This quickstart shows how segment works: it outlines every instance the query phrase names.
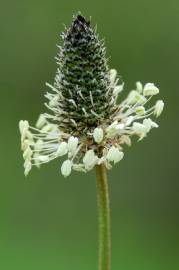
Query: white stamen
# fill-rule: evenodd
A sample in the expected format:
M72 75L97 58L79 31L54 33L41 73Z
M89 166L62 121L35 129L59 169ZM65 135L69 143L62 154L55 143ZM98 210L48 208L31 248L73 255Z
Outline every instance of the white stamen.
M118 162L123 159L124 154L121 150L120 152L119 149L113 146L109 149L109 150L106 157L109 161L113 161L114 163L114 164Z
M78 144L79 141L77 137L71 136L68 141L68 150L72 155L76 152Z
M110 72L110 79L111 83L114 83L117 75L117 71L115 69L111 69Z
M57 151L57 155L60 156L66 155L68 151L68 144L65 142L61 142L58 147Z
M98 144L102 142L104 134L103 133L103 129L101 128L95 128L93 134L94 139L97 144L98 142Z
M152 83L147 83L144 87L144 88L143 92L144 96L148 96L155 95L159 93L159 89Z
M134 103L144 104L146 102L146 98L142 95L137 92L136 90L132 90L129 94L127 98L127 104L136 104Z
M93 169L93 167L97 164L98 160L98 158L95 154L93 150L88 150L85 155L83 159L83 162L85 166L85 169L89 171L89 170Z
M142 106L138 106L138 108L137 106L135 110L136 114L141 115L145 114L145 108Z
M24 168L25 170L24 173L26 177L30 171L32 167L31 161L30 160L26 160L24 163Z
M23 156L24 160L29 159L31 159L31 157L33 153L30 147L26 147L28 148L24 151Z
M143 133L142 134L144 133L144 135L147 131L146 126L143 124L136 122L134 122L132 127L133 131L139 134Z
M136 83L136 90L139 91L137 92L141 94L143 90L143 86L141 82L139 81L137 82Z
M159 117L161 114L163 110L164 106L164 102L162 100L158 100L155 105L154 114L155 115L157 116L155 117Z
M152 129L150 128L158 128L158 125L153 121L149 118L143 120L143 125L145 126L146 130L146 132L148 132Z
M28 121L24 120L21 120L19 123L19 128L21 135L23 134L24 130L28 130L29 129L29 125Z
M65 160L62 165L61 168L61 172L64 177L66 177L70 175L71 173L72 168L72 164L71 160Z
M31 145L32 145L31 141L27 139L23 140L21 143L21 147L22 151L24 151Z
M37 160L41 162L45 162L45 163L49 161L49 157L44 155L39 155L38 157L37 155Z

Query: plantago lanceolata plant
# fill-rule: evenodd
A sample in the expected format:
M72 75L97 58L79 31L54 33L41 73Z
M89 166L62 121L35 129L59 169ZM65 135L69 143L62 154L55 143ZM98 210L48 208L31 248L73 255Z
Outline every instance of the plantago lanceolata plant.
M136 83L135 89L131 91L122 102L119 96L125 84L120 82L119 78L115 69L109 69L104 43L100 40L96 31L84 17L79 14L73 18L71 26L62 34L63 44L59 48L59 52L57 58L58 67L53 85L46 83L51 90L45 94L47 101L45 104L49 112L41 114L38 119L35 127L30 126L28 121L21 120L19 124L21 136L21 147L23 152L25 173L26 176L34 165L40 168L40 165L62 156L67 156L61 167L61 173L66 177L70 175L73 170L86 172L96 168L97 180L99 215L100 244L99 251L99 270L110 270L110 225L109 204L106 171L112 168L112 165L122 160L124 155L123 150L123 144L131 145L131 136L138 136L140 141L147 135L152 128L156 128L159 126L149 117L154 116L158 117L162 112L164 105L163 101L159 100L151 107L148 106L149 102L153 96L159 94L159 89L152 83L147 83L143 86L141 82Z

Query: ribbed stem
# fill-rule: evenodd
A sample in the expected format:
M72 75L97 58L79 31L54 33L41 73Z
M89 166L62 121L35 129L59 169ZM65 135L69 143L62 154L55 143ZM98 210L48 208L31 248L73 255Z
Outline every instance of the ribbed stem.
M111 244L110 223L110 211L109 200L108 183L106 169L104 165L103 164L101 165L97 165L96 168L97 191L98 212L99 220L99 259L98 270L110 270L111 268L110 263L111 265Z

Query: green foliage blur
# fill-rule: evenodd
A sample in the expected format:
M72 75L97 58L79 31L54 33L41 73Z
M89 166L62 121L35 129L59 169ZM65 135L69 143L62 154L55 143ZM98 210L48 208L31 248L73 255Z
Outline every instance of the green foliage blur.
M160 88L160 96L165 102L165 109L163 114L158 120L160 127L152 131L146 139L139 143L134 140L131 148L125 148L125 159L109 173L109 178L112 214L112 270L171 270L179 269L179 177L178 140L179 134L178 107L179 93L178 87L179 75L179 0L131 0L91 1L33 0L29 1L23 0L1 1L0 16L0 117L1 121L0 134L0 270L86 270L97 269L97 220L95 178L94 172L86 174L74 173L65 180L60 173L60 160L53 161L39 170L34 169L26 180L23 174L23 162L20 150L20 140L18 125L19 119L28 119L33 125L40 113L45 111L44 105L45 81L52 83L57 69L54 58L59 50L55 45L61 42L59 34L64 28L63 23L68 26L74 14L80 11L87 17L92 16L93 25L97 23L100 36L105 37L110 66L117 69L125 82L125 92L121 95L122 99L133 86L136 81L153 82Z

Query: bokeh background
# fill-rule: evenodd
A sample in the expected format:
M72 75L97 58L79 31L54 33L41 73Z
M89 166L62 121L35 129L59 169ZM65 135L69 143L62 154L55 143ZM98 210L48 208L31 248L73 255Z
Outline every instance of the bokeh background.
M112 240L113 244L112 269L133 270L171 270L179 269L179 160L178 156L179 120L179 88L179 0L130 0L91 1L34 0L28 1L24 0L8 1L0 0L0 117L1 121L0 132L0 270L58 270L86 270L97 269L97 221L95 176L93 172L87 174L75 173L65 180L59 172L61 161L56 160L38 170L34 169L26 180L23 174L23 162L20 150L20 138L17 124L20 119L28 119L33 125L39 114L45 110L43 94L48 90L45 86L46 81L53 83L56 67L54 58L58 50L55 45L61 42L59 35L64 28L63 23L69 26L73 14L80 10L87 17L92 16L92 22L97 25L101 37L105 37L110 66L117 69L125 82L125 96L137 80L144 82L155 82L160 88L160 98L164 99L166 107L163 114L158 121L161 128L152 131L148 137L140 143L134 142L132 147L126 150L125 159L109 173L109 178L112 214Z

